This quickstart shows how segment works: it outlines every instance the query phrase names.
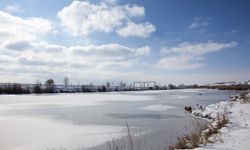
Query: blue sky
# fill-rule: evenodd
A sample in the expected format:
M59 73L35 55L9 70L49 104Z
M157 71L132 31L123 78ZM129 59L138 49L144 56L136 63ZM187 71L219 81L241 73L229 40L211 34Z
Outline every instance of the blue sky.
M48 78L53 78L59 84L67 75L72 83L105 83L106 81L117 82L121 80L128 82L146 80L154 80L164 84L170 83L179 84L183 83L187 84L194 83L202 84L221 81L244 81L250 79L250 14L250 2L231 0L184 0L160 0L156 1L148 0L91 0L87 1L57 0L0 0L0 78L1 82L29 82L44 81Z

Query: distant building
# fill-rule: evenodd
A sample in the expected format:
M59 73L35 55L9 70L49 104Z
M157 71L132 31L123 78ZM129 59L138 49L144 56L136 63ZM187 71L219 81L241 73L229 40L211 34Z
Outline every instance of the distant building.
M142 82L134 82L133 84L135 88L152 88L156 86L156 81L144 81Z
M230 81L228 82L219 82L211 84L209 85L212 86L227 86L240 84L234 81Z

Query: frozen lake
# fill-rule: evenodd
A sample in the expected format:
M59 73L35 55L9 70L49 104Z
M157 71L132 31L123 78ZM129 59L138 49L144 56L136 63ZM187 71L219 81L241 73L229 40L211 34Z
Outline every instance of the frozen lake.
M9 150L26 150L65 149L69 150L82 149L106 149L104 143L108 140L119 137L126 130L124 129L126 122L131 128L135 127L143 132L148 145L163 149L163 147L175 141L177 135L182 133L182 129L189 123L190 118L184 114L183 108L187 105L204 104L211 104L223 100L227 100L229 95L236 94L236 92L228 91L209 90L201 89L189 89L186 90L150 91L133 92L99 93L60 94L46 95L0 95L0 149Z

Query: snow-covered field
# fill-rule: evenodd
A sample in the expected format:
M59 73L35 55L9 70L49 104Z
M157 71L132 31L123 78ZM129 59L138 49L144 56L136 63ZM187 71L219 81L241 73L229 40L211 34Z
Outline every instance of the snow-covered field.
M235 100L237 101L225 101L207 106L207 107L195 110L191 113L197 116L208 118L215 118L217 115L222 114L226 111L228 111L229 124L226 125L226 127L221 128L219 135L220 139L214 142L215 143L210 143L204 146L195 149L200 150L208 150L212 149L229 150L249 150L250 148L250 103L241 103L239 99ZM249 93L247 97L250 97Z

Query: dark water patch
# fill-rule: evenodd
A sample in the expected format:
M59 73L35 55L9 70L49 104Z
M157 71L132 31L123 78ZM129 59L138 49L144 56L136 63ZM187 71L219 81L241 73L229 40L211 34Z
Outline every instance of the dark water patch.
M109 116L113 118L126 119L142 118L145 119L162 119L177 118L184 118L184 116L181 116L169 114L129 114L121 113L117 113L115 114L106 114Z

